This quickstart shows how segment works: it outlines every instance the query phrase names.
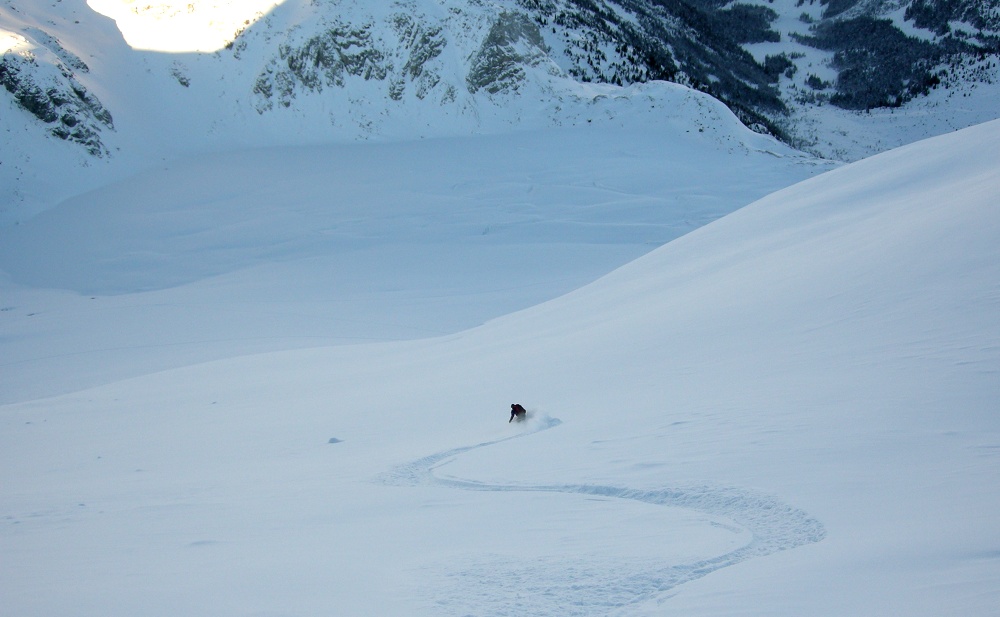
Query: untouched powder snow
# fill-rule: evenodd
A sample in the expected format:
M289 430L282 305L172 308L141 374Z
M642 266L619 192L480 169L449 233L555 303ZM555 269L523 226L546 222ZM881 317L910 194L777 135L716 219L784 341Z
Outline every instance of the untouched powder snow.
M837 615L994 615L1000 600L1000 537L996 529L1000 474L1000 210L1000 122L993 122L879 155L802 182L706 225L571 293L465 331L429 339L280 351L198 364L0 407L0 591L6 611L17 615L331 615ZM522 402L533 415L523 424L506 423L510 402ZM190 293L183 286L159 290L165 305ZM185 264L174 275L183 279L197 269Z
M246 353L362 341L419 338L455 332L568 292L676 237L771 192L831 167L744 130L717 140L696 130L591 127L398 143L248 150L182 160L68 200L21 224L0 229L0 267L12 281L0 279L2 356L0 363L0 403L51 395L167 368Z

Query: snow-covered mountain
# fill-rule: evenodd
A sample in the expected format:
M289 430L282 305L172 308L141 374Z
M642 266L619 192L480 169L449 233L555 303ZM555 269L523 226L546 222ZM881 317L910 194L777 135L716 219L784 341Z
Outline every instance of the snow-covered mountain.
M688 2L539 0L398 0L386 3L290 0L140 3L129 0L67 0L46 4L5 1L0 8L0 131L4 136L0 173L4 220L21 219L74 193L184 154L251 146L438 136L599 123L727 125L726 115L711 103L654 81L668 79L720 98L747 125L823 156L852 160L914 140L996 117L996 7L990 3L871 2L722 4L709 0Z
M367 139L415 138L587 124L674 126L685 131L706 127L727 139L741 139L728 111L707 97L659 83L628 88L582 84L564 74L545 49L538 26L512 3L437 2L429 0L383 3L302 1L134 4L130 2L66 0L53 6L11 3L0 6L0 22L6 42L0 76L7 89L0 95L2 132L6 135L1 169L6 219L20 219L85 189L188 153L258 146L310 144Z

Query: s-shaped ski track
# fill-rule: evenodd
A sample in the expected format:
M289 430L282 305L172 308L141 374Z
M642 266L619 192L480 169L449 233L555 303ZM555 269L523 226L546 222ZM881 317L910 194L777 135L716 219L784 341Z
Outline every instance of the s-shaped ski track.
M457 577L462 582L464 602L454 594L436 603L440 609L451 605L457 614L508 615L530 614L537 615L587 616L625 614L630 605L662 597L676 587L745 561L821 541L827 532L820 521L772 496L737 487L701 485L645 489L599 484L500 484L450 477L441 477L435 472L465 453L531 435L559 426L562 421L546 416L528 419L528 429L515 435L435 453L395 467L377 478L384 484L396 486L437 486L466 491L563 493L627 500L696 511L710 516L727 519L749 531L753 539L737 549L721 555L688 563L636 569L625 564L574 569L572 582L563 574L552 574L566 570L555 560L530 564L494 564L470 568ZM491 581L497 578L497 570L508 570L520 580L513 585L518 593L500 594ZM478 591L469 589L470 585L483 587Z

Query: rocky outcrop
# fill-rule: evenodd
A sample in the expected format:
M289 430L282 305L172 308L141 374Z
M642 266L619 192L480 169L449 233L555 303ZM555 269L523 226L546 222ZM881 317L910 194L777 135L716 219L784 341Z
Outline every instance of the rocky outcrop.
M271 60L264 72L257 80L253 91L261 98L256 108L261 112L270 109L274 103L286 107L290 106L299 88L320 93L324 87L344 86L346 76L352 75L364 78L384 80L388 74L385 54L374 45L370 34L371 25L354 26L338 24L298 45L280 44L278 57Z
M390 95L398 101L402 96L407 83L414 83L416 96L421 99L425 98L433 88L441 82L440 74L430 65L443 51L447 44L442 27L421 22L411 16L402 14L393 17L393 28L399 37L400 45L405 61L396 77Z
M489 31L480 48L473 58L466 81L470 92L474 93L482 89L492 94L517 91L519 85L526 77L525 67L537 66L548 59L548 53L543 39L537 25L527 16L521 13L502 12Z
M83 61L63 48L56 39L37 29L25 31L24 44L8 50L0 56L0 83L12 96L17 105L29 113L38 121L47 125L50 134L61 139L80 144L92 155L99 157L108 155L109 151L101 139L103 129L114 129L112 115L93 94L77 80L74 71L88 72L89 68Z
M289 107L299 91L322 92L324 88L345 86L349 78L386 82L386 96L399 101L409 84L415 84L415 95L423 99L439 82L441 77L429 66L441 53L447 44L441 28L421 22L408 15L400 14L392 17L390 29L372 23L353 25L338 22L330 25L321 33L299 42L290 42L279 46L277 57L272 58L257 79L254 88L257 112L263 113L277 106ZM383 40L378 34L392 32L399 38L395 40Z

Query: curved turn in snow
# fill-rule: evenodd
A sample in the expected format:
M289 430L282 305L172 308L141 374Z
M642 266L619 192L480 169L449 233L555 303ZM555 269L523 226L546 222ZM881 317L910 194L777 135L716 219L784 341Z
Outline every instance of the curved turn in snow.
M563 424L559 419L545 415L529 420L525 430L503 438L439 452L395 467L378 478L382 483L399 486L435 486L474 491L562 493L625 500L695 511L709 516L708 525L726 525L710 519L724 518L749 532L750 540L738 548L723 554L686 563L618 563L613 558L573 567L557 557L512 561L490 556L464 565L448 574L452 585L437 593L448 597L435 601L438 605L461 614L518 615L530 608L532 614L569 616L606 615L609 611L652 599L657 595L726 567L754 558L820 541L827 535L823 524L806 513L771 496L736 487L707 486L670 486L652 490L594 484L502 484L481 482L435 473L462 454L540 432Z

